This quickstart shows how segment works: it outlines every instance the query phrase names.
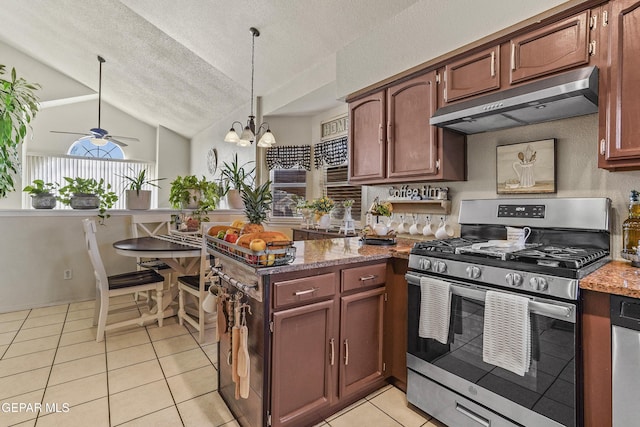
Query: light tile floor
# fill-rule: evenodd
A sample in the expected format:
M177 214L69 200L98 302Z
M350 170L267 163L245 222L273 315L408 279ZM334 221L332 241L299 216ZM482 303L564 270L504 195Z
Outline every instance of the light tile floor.
M195 330L178 325L176 317L166 319L162 329L153 324L145 327L134 326L107 332L106 340L97 344L95 340L96 329L92 325L93 301L0 314L0 427L9 426L141 426L165 427L182 426L237 426L237 423L217 392L217 344L213 343L213 330L207 330L205 342L198 344ZM437 421L408 408L405 394L393 386L386 386L322 422L319 426L402 426L447 427ZM114 316L120 319L135 317L140 312L129 296L112 298L111 307L122 311Z

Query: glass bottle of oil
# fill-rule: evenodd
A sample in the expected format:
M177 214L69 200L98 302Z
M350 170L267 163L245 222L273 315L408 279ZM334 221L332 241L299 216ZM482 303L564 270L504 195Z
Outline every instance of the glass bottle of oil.
M640 238L640 204L638 191L632 189L630 196L629 212L628 217L622 224L623 232L623 253L634 255L640 253L638 250L638 242Z

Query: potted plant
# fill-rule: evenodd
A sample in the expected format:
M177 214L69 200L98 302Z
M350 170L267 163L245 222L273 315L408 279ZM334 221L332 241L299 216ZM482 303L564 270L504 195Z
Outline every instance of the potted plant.
M70 206L74 209L99 209L98 217L101 218L100 224L104 224L104 220L111 215L106 214L107 209L112 208L118 199L117 194L111 190L111 184L106 184L102 178L98 181L92 178L87 179L78 177L75 178L63 177L67 184L59 189L59 193L58 200L64 204Z
M335 206L335 202L328 197L324 196L322 198L318 199L313 202L313 206L319 228L327 229L330 228L331 222L331 218L330 214Z
M200 180L194 175L189 175L187 176L177 176L175 180L171 182L171 186L170 190L169 199L170 204L176 209L196 209L198 206L198 202L200 198ZM206 180L203 175L203 180Z
M196 230L200 220L208 221L207 213L211 210L215 209L220 197L220 190L218 185L213 181L208 181L204 176L200 179L193 175L183 177L179 176L171 183L169 201L174 208L179 209L192 209L193 211L189 217L185 218L184 223L191 226L189 231Z
M51 209L55 207L57 201L54 194L55 190L58 185L57 183L46 183L42 180L37 179L32 182L32 184L24 187L23 191L28 193L32 198L32 207L36 209Z
M244 210L249 222L243 226L240 233L242 234L265 231L262 223L267 219L267 212L271 210L271 206L272 194L270 189L271 181L268 181L263 184L254 188L249 184L243 183L241 195L244 205Z
M254 161L250 161L240 165L239 165L237 153L235 153L232 163L223 162L223 166L221 168L221 175L224 182L223 192L226 196L228 205L232 209L243 209L243 202L241 192L248 181L253 182L253 174L255 170L254 166L249 172L244 168Z
M27 133L27 128L35 116L38 110L38 99L34 93L40 86L36 84L31 84L22 78L17 78L15 69L11 69L11 80L0 79L0 198L6 197L8 192L14 191L14 175L19 171L20 161L18 147L23 141ZM0 75L4 74L5 66L0 64Z
M151 200L151 190L143 189L146 186L150 186L160 188L156 182L166 178L150 179L148 178L146 169L142 169L137 175L128 176L128 175L120 176L125 179L126 187L125 193L126 195L126 208L130 210L147 210L150 208Z

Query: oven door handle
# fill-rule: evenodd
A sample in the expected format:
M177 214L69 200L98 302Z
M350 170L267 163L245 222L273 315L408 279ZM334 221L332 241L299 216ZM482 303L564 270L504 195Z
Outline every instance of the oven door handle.
M538 301L531 299L529 302L529 311L533 313L561 320L566 320L575 323L575 308L571 305L554 304L545 302ZM450 286L450 290L452 294L482 302L484 302L486 297L486 290L477 286L465 286L448 282ZM409 284L416 285L420 285L420 276L408 273L405 276Z

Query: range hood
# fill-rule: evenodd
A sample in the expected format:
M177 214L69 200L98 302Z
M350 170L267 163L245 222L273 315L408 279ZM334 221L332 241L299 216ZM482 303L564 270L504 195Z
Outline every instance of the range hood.
M516 87L438 109L429 121L431 125L451 129L466 134L478 133L590 114L598 111L598 69L594 67L585 67Z

